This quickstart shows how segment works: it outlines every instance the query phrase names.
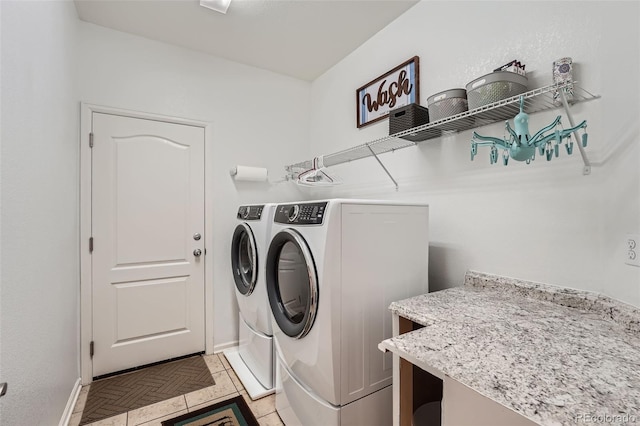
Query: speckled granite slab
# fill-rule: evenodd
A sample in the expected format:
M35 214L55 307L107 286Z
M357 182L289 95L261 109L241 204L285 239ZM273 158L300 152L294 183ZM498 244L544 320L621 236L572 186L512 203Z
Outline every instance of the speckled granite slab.
M605 319L612 320L618 323L626 329L640 335L640 309L597 293L520 280L493 275L472 271L468 271L465 276L465 286L469 286L481 288L491 288L501 291L508 291L518 296L550 301L557 304L595 313Z
M466 276L464 286L419 296L393 303L390 308L393 312L427 327L385 341L382 346L415 361L419 365L441 372L537 423L544 425L576 425L587 416L599 416L610 421L604 424L640 424L640 356L639 309L593 293L469 272Z

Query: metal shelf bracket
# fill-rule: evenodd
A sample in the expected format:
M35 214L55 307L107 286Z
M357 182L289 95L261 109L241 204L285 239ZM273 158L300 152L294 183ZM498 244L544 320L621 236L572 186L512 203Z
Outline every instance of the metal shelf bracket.
M586 154L585 150L583 146L582 140L578 133L578 130L574 130L573 134L575 138L575 142L578 148L584 163L583 170L583 175L589 175L591 172L591 164ZM560 89L559 91L562 102L568 119L571 127L575 127L574 120L569 107L566 97L564 89ZM583 128L583 136L587 133Z
M396 191L398 191L399 187L397 182L393 177L388 170L381 161L378 156L373 150L370 145L367 144L367 147L385 172L392 181L394 183Z

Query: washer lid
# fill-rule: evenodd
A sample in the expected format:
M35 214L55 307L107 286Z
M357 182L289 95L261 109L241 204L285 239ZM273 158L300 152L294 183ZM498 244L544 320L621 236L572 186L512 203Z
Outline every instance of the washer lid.
M272 239L267 256L266 271L266 282L269 301L274 318L277 324L285 334L296 339L300 339L310 332L316 317L318 306L319 289L315 264L310 250L303 237L295 229L287 228L276 234Z
M231 248L231 261L233 277L238 291L245 296L249 296L253 291L257 282L258 274L258 260L256 242L251 227L245 223L241 223L236 228L233 234Z

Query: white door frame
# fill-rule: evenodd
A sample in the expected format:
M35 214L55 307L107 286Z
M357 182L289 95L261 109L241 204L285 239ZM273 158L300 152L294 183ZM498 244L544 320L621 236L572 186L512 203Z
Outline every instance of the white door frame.
M91 235L91 166L90 134L92 127L92 114L96 112L177 124L189 125L203 128L205 135L205 244L206 256L204 256L205 268L204 276L205 298L205 352L209 354L213 353L213 319L213 221L212 217L213 197L211 193L213 170L213 147L212 130L214 125L210 122L206 122L102 106L81 102L80 165L80 324L80 356L81 380L83 385L91 383L93 378L92 371L92 362L89 349L92 338L92 284L91 255L89 251L89 239Z

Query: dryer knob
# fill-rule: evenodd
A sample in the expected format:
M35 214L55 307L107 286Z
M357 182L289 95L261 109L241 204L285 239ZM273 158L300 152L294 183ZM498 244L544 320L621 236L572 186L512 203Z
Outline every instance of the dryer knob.
M298 217L300 208L299 209L299 205L296 205L292 206L288 213L288 218L289 222L292 222Z
M251 209L247 208L242 212L242 217L243 219L247 219L249 216L250 210Z

